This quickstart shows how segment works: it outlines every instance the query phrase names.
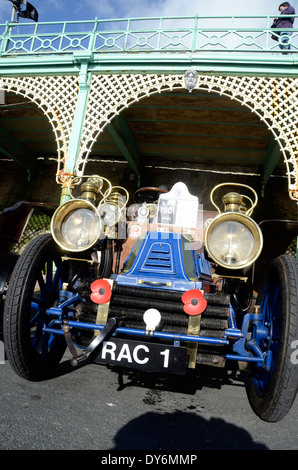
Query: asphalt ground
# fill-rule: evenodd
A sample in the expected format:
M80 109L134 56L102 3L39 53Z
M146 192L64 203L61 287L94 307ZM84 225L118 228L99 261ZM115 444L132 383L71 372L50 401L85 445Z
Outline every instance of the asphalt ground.
M121 371L96 364L90 364L78 369L72 369L66 356L55 377L43 382L29 382L17 376L7 361L0 365L0 450L87 450L108 451L109 456L118 451L172 452L187 451L194 453L204 450L298 450L297 426L298 422L298 397L289 413L282 421L273 424L261 421L252 411L248 402L243 381L243 373L203 367L195 374L158 378L154 376Z

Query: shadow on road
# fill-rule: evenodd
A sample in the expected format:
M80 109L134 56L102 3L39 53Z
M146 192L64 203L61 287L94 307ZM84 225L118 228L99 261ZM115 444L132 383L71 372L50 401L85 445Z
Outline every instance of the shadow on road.
M247 431L237 426L227 423L223 419L213 418L207 420L200 416L191 413L181 412L177 412L165 414L161 414L154 412L149 412L131 421L121 428L114 439L115 445L114 450L173 450L177 451L182 450L264 450L268 448L263 444L254 442Z
M249 433L241 427L228 423L222 419L216 418L207 419L198 415L198 410L190 412L176 410L175 412L149 412L127 423L115 436L115 450L193 450L250 450L254 449L263 450L268 448L264 445L253 441ZM193 395L200 389L207 387L219 389L225 385L239 386L243 387L245 375L236 370L216 370L201 366L195 371L190 371L183 379L179 376L164 376L146 375L138 373L126 373L118 370L119 392L127 387L144 387L148 389L144 402L158 408L160 399L160 391L164 390Z

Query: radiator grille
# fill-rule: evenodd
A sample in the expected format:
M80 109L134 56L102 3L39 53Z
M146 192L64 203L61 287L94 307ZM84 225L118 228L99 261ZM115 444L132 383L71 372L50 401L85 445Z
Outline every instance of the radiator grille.
M188 334L188 329L189 317L183 310L183 304L181 300L182 292L175 291L123 286L117 284L114 288L109 310L109 316L120 316L121 320L120 326L130 328L145 329L145 324L143 320L143 315L146 310L150 308L157 308L161 314L161 321L155 331L183 334ZM225 330L228 326L229 308L230 300L228 295L204 294L207 301L207 309L201 314L200 336L216 338L223 338ZM216 362L215 358L219 357L223 350L221 346L213 346L198 344L198 362Z

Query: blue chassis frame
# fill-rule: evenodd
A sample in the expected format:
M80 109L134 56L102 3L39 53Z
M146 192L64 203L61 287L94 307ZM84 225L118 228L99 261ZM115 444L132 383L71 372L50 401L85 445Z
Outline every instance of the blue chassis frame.
M263 351L261 345L270 335L270 322L266 313L266 304L260 313L242 313L242 325L240 330L236 325L236 313L230 303L228 325L223 338L196 336L155 331L149 337L174 341L173 345L179 347L181 342L191 342L203 344L230 346L232 352L222 355L224 359L248 362L253 362L269 371L272 365L272 350ZM163 289L172 290L165 286L164 277L168 278L168 272L162 273L157 265L150 266L149 272L145 267L147 259L155 244L164 241L164 234L153 232L147 232L137 256L127 273L115 276L116 282L123 285L137 285L137 280L141 277L149 282L158 282L163 285ZM64 290L60 291L62 302L59 306L52 307L46 310L46 314L53 318L48 325L43 327L43 333L57 335L64 335L63 326L66 319L69 328L101 331L106 325L76 321L70 309L78 302L83 301L79 295ZM169 234L170 236L166 243L170 253L169 259L171 260L170 269L172 275L178 272L178 290L181 290L181 294L187 290L195 288L202 288L202 283L192 281L187 277L184 266L182 251L183 234ZM138 337L143 337L147 335L146 330L119 327L114 331L113 336L121 333ZM209 263L202 257L196 258L193 251L194 266L197 275L209 269ZM247 340L250 328L251 338Z
M180 341L200 343L215 345L230 345L233 353L223 355L224 359L248 362L255 362L269 371L271 367L272 355L271 351L262 351L259 343L268 336L268 330L264 325L265 321L265 317L262 313L258 314L251 314L245 313L241 330L234 326L235 322L234 320L235 314L233 307L230 305L229 328L225 330L224 338L218 338L187 335L153 331L151 338L157 338L161 339L172 340L174 346L180 346ZM49 326L43 328L43 333L64 335L63 329L55 329L54 326L63 326L63 319L69 317L63 312L81 299L78 295L74 295L72 298L64 302L58 307L54 307L47 310L46 313L51 316L57 316L58 318L50 323ZM71 328L77 328L89 330L101 330L106 326L98 324L68 320L67 324ZM120 327L114 331L113 336L119 334L123 334L139 336L148 336L145 330ZM246 341L249 325L254 325L255 335L248 341ZM63 291L64 296L66 291Z

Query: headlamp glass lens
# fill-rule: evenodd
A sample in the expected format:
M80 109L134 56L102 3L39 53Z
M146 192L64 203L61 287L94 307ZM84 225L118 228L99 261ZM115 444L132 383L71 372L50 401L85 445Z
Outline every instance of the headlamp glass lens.
M255 240L251 231L242 223L235 221L225 221L215 227L210 236L209 245L213 257L221 263L236 268L240 265L242 265L250 259L254 251L255 245Z
M100 222L98 218L94 212L88 209L82 208L71 212L65 218L61 225L61 234L64 239L68 245L73 246L73 249L83 249L88 247L96 238L96 236L100 234Z

